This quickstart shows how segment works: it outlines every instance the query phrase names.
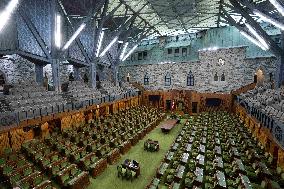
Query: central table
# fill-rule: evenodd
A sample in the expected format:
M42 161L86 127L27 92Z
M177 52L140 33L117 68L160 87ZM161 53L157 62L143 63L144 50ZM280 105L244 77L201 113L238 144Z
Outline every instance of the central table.
M160 129L161 127L162 132L167 133L177 124L178 120L174 119L170 119L168 120L167 120L162 123L161 124Z

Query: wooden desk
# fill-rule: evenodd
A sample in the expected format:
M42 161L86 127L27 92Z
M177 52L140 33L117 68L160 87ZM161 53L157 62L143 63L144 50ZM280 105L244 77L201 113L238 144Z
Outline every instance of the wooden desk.
M216 156L213 162L214 162L214 166L215 165L217 169L222 170L223 168L223 162L222 157Z
M189 153L183 153L181 157L181 160L180 160L183 164L187 164L189 157Z
M235 158L234 162L233 162L237 172L239 173L246 174L246 171L244 166L241 160L242 159L237 159Z
M186 152L191 152L192 146L192 144L186 144L185 149Z
M171 148L171 151L175 151L178 150L179 146L179 143L174 143Z
M164 162L162 163L161 164L157 171L157 177L160 178L163 176L169 165L170 164Z
M126 159L122 165L123 168L126 168L131 170L135 172L136 172L136 176L137 178L140 174L140 167L139 163L138 166L136 166L131 162L133 161L131 161L127 159L127 161Z
M205 145L201 144L200 144L199 148L199 152L202 154L205 154Z
M174 154L174 152L169 151L166 155L165 161L168 163L170 163L173 158Z
M194 181L196 184L194 184L198 186L202 185L203 181L203 169L199 167L196 167L196 169L194 173L196 177Z
M241 156L240 155L236 147L232 147L231 150L233 156L237 158Z
M176 182L178 182L183 178L185 171L185 166L181 165L179 165L176 170L175 179Z
M177 124L178 120L174 119L170 119L168 120L167 120L162 123L161 124L160 129L161 127L162 132L167 133Z
M205 145L207 140L206 141L206 137L203 137L201 141L201 143Z
M219 146L215 146L215 148L214 149L216 154L221 155L222 154L221 147Z
M205 161L204 163L205 157L205 156L201 154L198 154L196 158L197 164L203 166L204 166L204 165Z
M240 184L242 189L252 189L252 187L251 183L249 179L246 175L240 174L239 175L240 179L241 183L242 184Z
M188 143L192 144L194 140L194 138L195 137L191 136L188 141Z
M226 181L224 172L222 172L218 170L217 171L215 174L215 176L217 180L217 186L219 186L221 188L226 188Z

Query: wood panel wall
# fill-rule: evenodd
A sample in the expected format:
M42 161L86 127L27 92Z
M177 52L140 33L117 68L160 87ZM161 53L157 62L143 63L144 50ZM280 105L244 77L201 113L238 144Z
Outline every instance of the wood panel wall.
M239 105L236 105L236 111L235 113L240 116L241 119L245 124L251 131L252 132L254 137L256 137L259 142L264 146L266 151L268 152L276 158L275 160L278 166L284 169L284 150L281 146L274 138L271 134L269 130L263 126L261 126L261 123L253 117L249 115L243 107Z
M232 109L232 95L230 94L216 93L200 93L195 91L185 90L171 90L167 91L145 91L143 94L143 104L147 105L148 106L153 106L158 107L164 110L166 109L166 101L169 100L173 101L174 100L175 102L180 101L184 103L185 110L185 114L186 113L192 114L192 104L193 102L197 102L197 113L205 111L209 111L208 110L206 106L206 99L209 98L217 98L221 100L222 102L221 107L220 105L220 110L227 110L231 111ZM155 104L150 104L152 103L148 100L150 95L156 95L160 96L160 100L159 102Z

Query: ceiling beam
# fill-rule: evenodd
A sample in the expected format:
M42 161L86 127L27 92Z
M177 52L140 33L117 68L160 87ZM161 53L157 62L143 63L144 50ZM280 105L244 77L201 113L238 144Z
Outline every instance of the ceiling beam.
M129 8L129 11L130 9L133 13L137 12L135 11L123 0L118 0L125 5L125 6ZM147 25L152 26L149 22L145 20L142 16L138 15L139 18L144 21ZM157 29L153 26L153 28L157 34L162 35Z
M220 18L223 5L224 1L222 0L220 0L219 4L220 2L219 6L219 10L217 24L218 29L220 26Z
M274 54L279 56L280 55L284 52L275 42L262 28L249 14L241 5L237 0L229 0L232 5L236 11L242 15L246 20L246 22L252 26L262 37L269 45L271 50Z
M18 11L20 15L23 19L26 24L34 37L44 53L49 60L53 59L52 58L50 53L50 49L49 51L48 47L38 31L36 27L30 19L22 9L18 9Z

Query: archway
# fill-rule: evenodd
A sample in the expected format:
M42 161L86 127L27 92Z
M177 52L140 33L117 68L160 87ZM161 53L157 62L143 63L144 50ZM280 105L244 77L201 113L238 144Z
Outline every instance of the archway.
M258 69L255 74L254 79L254 81L258 84L262 84L264 82L265 78L265 77L264 73L262 69Z
M3 92L4 86L6 83L6 81L4 73L0 71L0 92Z

